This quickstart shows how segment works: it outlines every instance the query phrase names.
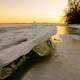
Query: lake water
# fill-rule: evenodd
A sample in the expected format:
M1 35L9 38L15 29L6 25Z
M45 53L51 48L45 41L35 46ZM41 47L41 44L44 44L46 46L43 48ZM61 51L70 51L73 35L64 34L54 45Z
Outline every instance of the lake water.
M26 62L20 70L20 73L19 71L13 75L14 76L9 79L12 80L80 80L80 40L79 31L78 29L65 27L64 26L62 27L58 27L57 30L57 34L52 37L52 40L54 48L52 53L51 56L50 55L47 59L43 58L44 59L40 62L34 65L27 69L27 67Z

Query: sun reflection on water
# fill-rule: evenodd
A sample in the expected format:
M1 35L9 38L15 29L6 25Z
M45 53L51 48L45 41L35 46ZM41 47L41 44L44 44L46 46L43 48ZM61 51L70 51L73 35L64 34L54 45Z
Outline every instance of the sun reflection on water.
M56 34L52 36L52 42L61 42L62 41L61 36L61 35L68 34L68 31L66 26L57 26L57 33Z

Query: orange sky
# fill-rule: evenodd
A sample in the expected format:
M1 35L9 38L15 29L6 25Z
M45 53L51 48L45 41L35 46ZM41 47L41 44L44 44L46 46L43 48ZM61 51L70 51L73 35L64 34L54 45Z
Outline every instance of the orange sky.
M22 23L22 22L26 23L35 21L38 22L59 22L61 18L64 14L64 12L63 12L65 8L67 5L67 0L0 0L0 23L16 23L14 22L18 23Z

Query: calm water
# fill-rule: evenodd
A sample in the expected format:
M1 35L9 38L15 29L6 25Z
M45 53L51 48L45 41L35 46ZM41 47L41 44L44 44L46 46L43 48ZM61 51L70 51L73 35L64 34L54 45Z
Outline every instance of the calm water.
M20 70L20 73L19 71L15 74L14 74L12 78L9 79L12 80L80 80L80 37L78 32L79 32L78 30L73 28L61 27L62 28L58 28L57 34L52 37L54 48L53 52L52 52L51 56L50 56L46 59L44 59L40 62L36 64L33 66L31 66L27 71L27 66L26 68L22 67ZM25 63L24 66L26 65ZM24 74L21 74L22 73Z

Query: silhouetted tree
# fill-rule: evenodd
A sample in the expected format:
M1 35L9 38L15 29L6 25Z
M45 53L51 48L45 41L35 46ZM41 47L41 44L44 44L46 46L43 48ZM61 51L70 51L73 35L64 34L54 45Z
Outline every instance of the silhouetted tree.
M68 3L69 1L68 5L68 9L65 16L66 17L65 22L68 24L80 24L80 0L69 0Z

